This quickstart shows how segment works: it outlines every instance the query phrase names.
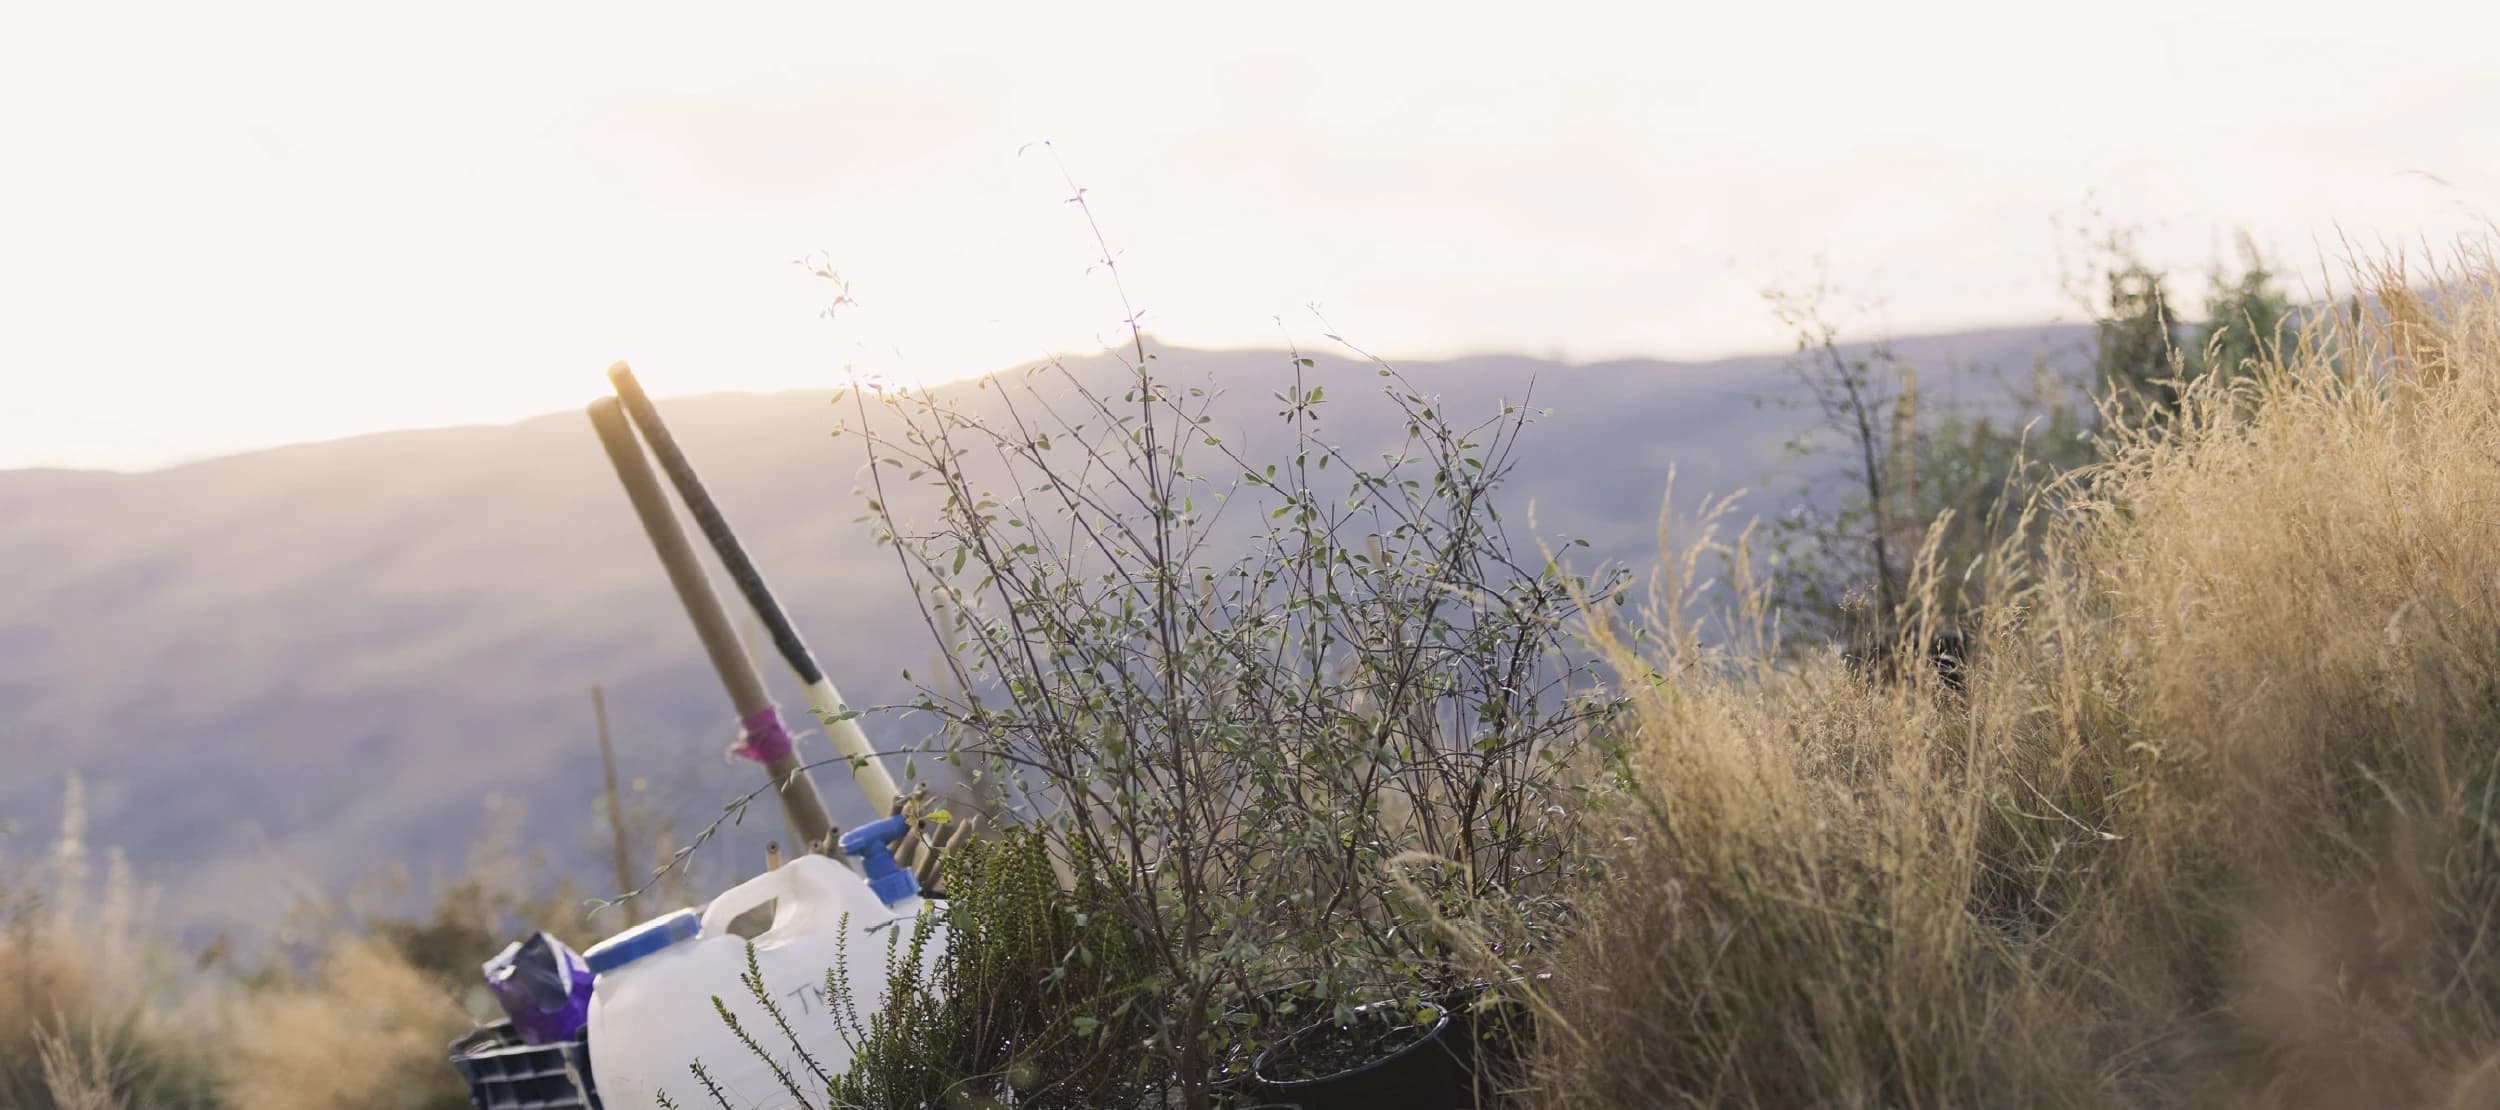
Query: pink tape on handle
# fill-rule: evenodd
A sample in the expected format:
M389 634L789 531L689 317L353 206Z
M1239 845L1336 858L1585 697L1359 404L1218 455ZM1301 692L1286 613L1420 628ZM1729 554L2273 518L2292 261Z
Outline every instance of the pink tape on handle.
M793 749L793 741L778 714L777 707L768 707L741 719L742 736L739 744L731 749L732 754L768 764L790 755Z

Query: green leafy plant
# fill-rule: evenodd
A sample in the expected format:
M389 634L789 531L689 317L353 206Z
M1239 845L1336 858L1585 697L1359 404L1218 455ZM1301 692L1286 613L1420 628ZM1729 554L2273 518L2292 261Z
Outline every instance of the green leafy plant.
M1103 909L1103 892L1081 876L1074 889L1063 889L1041 834L1012 829L994 842L969 841L952 850L942 865L950 902L922 917L888 956L885 978L874 985L852 983L841 961L827 970L823 984L831 1029L797 1028L760 971L751 945L741 986L769 1020L770 1028L750 1028L716 997L713 1019L723 1022L799 1106L865 1110L918 1110L925 1107L1012 1104L1042 1110L1131 1105L1171 1083L1147 1069L1133 1046L1154 1034L1134 1000L1153 972L1135 943ZM853 1048L849 1068L833 1075L807 1046L832 1031ZM731 1107L699 1061L693 1075L716 1106ZM928 958L943 930L942 953Z
M1235 447L1250 430L1218 422L1219 382L1164 370L1136 332L1115 370L1049 363L962 396L915 389L854 390L846 433L868 443L867 516L897 556L946 659L916 707L940 721L950 760L994 803L1031 823L1152 969L1127 1003L1152 1032L1132 1045L1197 1108L1232 1036L1227 1017L1268 986L1311 981L1332 1004L1350 1005L1456 977L1432 920L1437 916L1523 921L1523 946L1559 916L1582 805L1577 756L1588 724L1608 711L1566 631L1586 600L1616 597L1620 582L1574 575L1550 558L1516 556L1496 497L1534 413L1524 399L1468 424L1385 362L1370 367L1403 436L1371 453L1331 441L1322 428L1346 383L1316 380L1315 360L1293 355L1273 388L1275 447L1262 459ZM1428 905L1399 897L1381 875L1383 862L1411 850L1444 862L1419 882Z
M1787 444L1791 457L1809 462L1789 508L1770 522L1763 535L1774 605L1792 647L1843 646L1853 657L1888 669L1904 647L1925 648L1939 636L1958 634L1985 601L1987 587L2005 588L2017 578L2001 562L2028 551L2032 501L2055 487L2060 476L2090 460L2086 402L2079 389L2036 365L2027 385L2006 383L2002 406L1959 404L1922 397L1917 370L1885 343L1845 344L1826 306L1829 290L1807 292L1768 294L1776 318L1795 334L1796 354L1788 369L1798 389L1782 402L1811 412L1814 423Z

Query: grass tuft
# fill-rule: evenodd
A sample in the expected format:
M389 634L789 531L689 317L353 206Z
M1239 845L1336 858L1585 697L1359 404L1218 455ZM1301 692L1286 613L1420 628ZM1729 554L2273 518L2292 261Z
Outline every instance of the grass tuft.
M1684 606L1663 605L1654 638L1594 630L1632 686L1638 725L1622 753L1634 798L1545 1005L1561 1035L1539 1037L1538 1083L1551 1106L2476 1106L2500 1104L2500 485L2500 312L2489 256L2466 254L2426 292L2396 263L2363 274L2374 301L2356 316L2326 316L2252 373L2189 384L2177 419L2114 434L2103 463L2070 476L2041 555L1999 572L1960 694L1929 681L1869 682L1827 656L1781 665L1758 644L1706 649Z

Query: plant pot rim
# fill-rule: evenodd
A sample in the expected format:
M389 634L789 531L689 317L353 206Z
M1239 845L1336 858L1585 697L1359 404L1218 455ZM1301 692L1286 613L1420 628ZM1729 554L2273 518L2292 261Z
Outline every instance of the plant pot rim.
M1515 991L1522 988L1533 989L1550 985L1553 977L1551 971L1529 975L1512 976L1499 980L1480 979L1448 988L1438 997L1445 1009L1465 1010L1489 994L1509 991L1509 1002L1522 1001Z
M1253 1081L1279 1093L1285 1093L1335 1081L1389 1064L1425 1049L1446 1032L1452 1021L1452 1008L1439 1002L1427 1001L1420 1004L1432 1008L1436 1015L1435 1021L1415 1041L1396 1051L1326 1075L1287 1080L1270 1078L1266 1064L1277 1049L1293 1044L1312 1030L1331 1023L1327 1018L1298 1028L1258 1054L1252 1064L1250 1075ZM1354 1013L1363 1014L1399 1003L1385 1000L1356 1007Z
M1555 978L1555 973L1550 970L1530 973L1511 974L1498 978L1475 978L1449 988L1452 993L1480 993L1493 988L1519 986L1532 983L1551 983Z

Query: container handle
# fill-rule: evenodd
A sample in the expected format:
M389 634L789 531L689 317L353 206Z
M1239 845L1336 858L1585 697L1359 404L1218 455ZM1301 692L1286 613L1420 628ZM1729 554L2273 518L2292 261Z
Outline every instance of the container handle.
M744 882L715 898L706 909L701 918L701 935L708 938L727 935L728 926L739 916L783 895L790 869L786 867L767 871Z

